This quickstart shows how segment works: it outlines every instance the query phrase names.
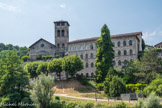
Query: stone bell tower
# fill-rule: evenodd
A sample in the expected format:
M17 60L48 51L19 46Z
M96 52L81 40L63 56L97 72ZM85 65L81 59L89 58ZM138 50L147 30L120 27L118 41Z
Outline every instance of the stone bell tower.
M68 49L69 35L69 26L70 26L68 22L66 21L60 20L62 21L58 21L54 22L55 26L55 44L57 49L56 53L57 52L56 54L62 57L66 56L65 55L65 53Z

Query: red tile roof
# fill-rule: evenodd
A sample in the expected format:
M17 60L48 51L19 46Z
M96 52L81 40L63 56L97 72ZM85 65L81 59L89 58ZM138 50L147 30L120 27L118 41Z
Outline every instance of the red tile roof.
M156 47L161 44L162 44L162 42L159 43L154 46Z
M133 36L142 35L142 32L133 32L133 33L119 34L115 35L111 35L111 38L116 38L120 37ZM98 39L100 37L91 37L93 38L89 38L76 40L69 42L70 43L84 42L87 41L94 41Z

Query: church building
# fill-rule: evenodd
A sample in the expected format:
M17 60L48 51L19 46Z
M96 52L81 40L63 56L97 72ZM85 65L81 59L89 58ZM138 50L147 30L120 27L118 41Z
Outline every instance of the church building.
M61 21L63 20L54 22L55 28L54 27L55 32L55 36L54 34L55 40L55 45L43 39L41 39L36 42L29 47L30 49L30 54L29 52L30 58L34 59L38 56L40 55L45 56L50 55L54 57L56 56L54 55L58 55L62 57L66 56L75 55L79 56L84 62L84 69L78 72L78 74L80 74L84 75L88 77L92 77L94 76L95 68L94 64L96 56L97 47L95 41L100 37L94 37L83 39L76 40L72 41L69 41L69 28L70 24L66 21ZM114 67L121 68L124 62L124 61L128 61L132 60L134 61L138 59L139 53L140 52L142 51L142 32L134 32L132 33L128 33L115 35L111 35L111 39L114 44L114 53L115 57L113 61Z

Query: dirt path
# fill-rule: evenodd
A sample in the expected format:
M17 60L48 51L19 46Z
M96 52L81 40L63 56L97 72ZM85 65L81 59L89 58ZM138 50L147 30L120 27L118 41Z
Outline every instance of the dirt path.
M73 98L78 99L91 100L96 101L96 99L92 98L85 98L81 97L69 96L66 94L54 94L54 96L59 96ZM115 100L109 99L110 102L122 102L122 100ZM107 102L109 100L103 99L97 99L97 101L106 101ZM132 103L137 102L135 101L129 101L131 102L127 101L123 101L123 102Z

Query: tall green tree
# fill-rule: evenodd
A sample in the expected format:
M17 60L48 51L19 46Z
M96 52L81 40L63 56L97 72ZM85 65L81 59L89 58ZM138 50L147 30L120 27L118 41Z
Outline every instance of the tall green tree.
M54 85L54 77L50 76L46 76L42 74L38 76L38 81L36 78L34 81L33 87L33 91L31 95L32 100L37 104L39 105L39 108L49 108L50 102L52 99L52 98L54 91L52 89Z
M21 102L25 102L25 100L30 100L29 96L30 94L26 91L24 90L28 90L29 84L29 73L24 71L22 67L20 58L18 57L16 52L14 51L2 51L0 54L0 101L2 102L11 103L15 103L16 105Z
M75 55L71 55L73 56L68 56L64 57L63 64L63 70L65 70L66 75L67 79L69 74L71 77L75 77L73 76L79 71L83 69L83 61L80 59L81 58Z
M52 59L54 60L50 62L48 66L48 71L51 72L56 72L57 76L61 79L61 73L63 70L63 58L59 58L57 59Z
M113 63L114 53L113 46L114 46L111 40L110 35L110 31L107 26L106 24L102 27L101 32L101 36L96 42L97 46L97 50L95 63L96 69L95 75L95 79L97 83L102 83L104 81L109 69L112 67L113 67Z

